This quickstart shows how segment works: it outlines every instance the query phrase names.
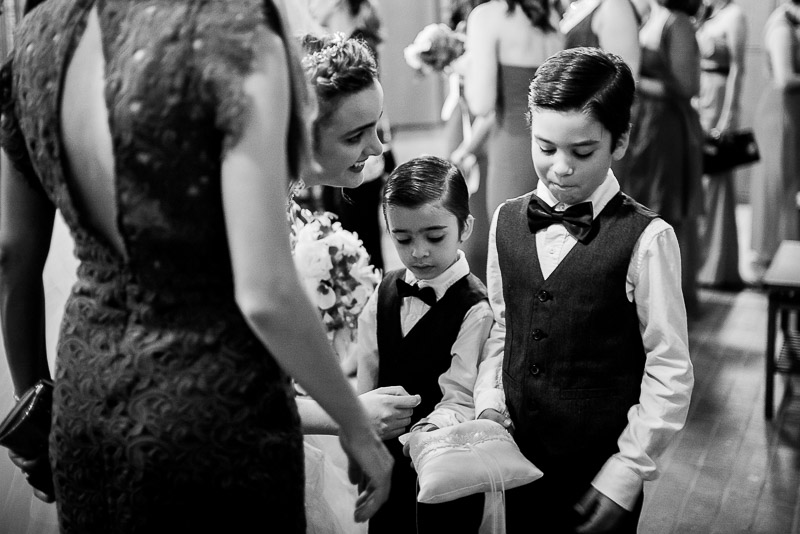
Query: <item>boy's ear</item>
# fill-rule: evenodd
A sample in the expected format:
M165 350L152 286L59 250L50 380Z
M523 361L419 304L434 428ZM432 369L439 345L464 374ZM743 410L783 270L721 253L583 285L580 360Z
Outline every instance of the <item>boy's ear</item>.
M625 154L627 150L630 138L630 127L619 137L612 153L612 159L615 161L619 161Z
M471 214L466 219L463 230L461 231L460 238L460 242L466 241L470 236L473 230L474 226L474 218Z

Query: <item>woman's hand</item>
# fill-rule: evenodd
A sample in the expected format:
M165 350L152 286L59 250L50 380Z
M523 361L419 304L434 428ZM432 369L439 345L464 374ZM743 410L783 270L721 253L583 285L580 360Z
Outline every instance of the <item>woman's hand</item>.
M410 395L402 386L390 386L375 389L361 394L359 398L367 414L367 418L381 440L388 440L403 434L410 423L413 410L421 401L420 395Z
M35 496L46 503L51 503L55 501L55 497L52 488L52 474L47 453L35 458L25 458L9 451L9 457L14 465L21 469L25 474L29 484L33 487Z
M391 484L391 477L394 461L382 442L372 430L368 432L359 432L352 436L347 436L340 432L340 442L348 458L348 474L351 482L358 485L359 494L355 504L354 519L358 522L364 522L373 516L388 498Z

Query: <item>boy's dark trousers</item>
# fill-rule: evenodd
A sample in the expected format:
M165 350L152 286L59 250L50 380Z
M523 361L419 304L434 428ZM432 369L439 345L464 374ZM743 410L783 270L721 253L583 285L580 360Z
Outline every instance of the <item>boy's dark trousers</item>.
M586 518L580 517L573 506L581 500L590 487L591 477L583 485L575 482L581 478L579 474L566 472L557 473L552 470L546 470L545 475L532 483L506 491L506 534L518 534L536 532L551 534L573 534L576 527L585 522ZM643 495L640 496L633 511L627 513L618 528L608 532L612 534L636 534L643 502Z
M411 463L411 459L402 455L402 445L396 439L385 442L395 460L395 467L393 471L390 498L369 522L369 534L441 534L446 533L477 534L482 521L484 506L484 495L480 493L447 502L435 504L416 503L417 487L417 475Z

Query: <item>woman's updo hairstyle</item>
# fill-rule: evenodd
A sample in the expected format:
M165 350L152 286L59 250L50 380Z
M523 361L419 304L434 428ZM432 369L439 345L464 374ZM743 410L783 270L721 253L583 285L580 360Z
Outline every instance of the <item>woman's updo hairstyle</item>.
M301 62L306 78L315 91L318 102L318 112L317 123L323 122L336 110L339 99L345 96L354 94L370 87L378 78L377 66L373 55L366 43L358 39L347 38L341 32L329 35L319 36L308 34L301 38L301 44L305 54Z

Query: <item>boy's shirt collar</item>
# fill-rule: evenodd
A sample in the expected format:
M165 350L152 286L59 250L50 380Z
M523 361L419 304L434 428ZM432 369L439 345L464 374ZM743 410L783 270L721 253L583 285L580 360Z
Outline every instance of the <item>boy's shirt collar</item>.
M597 217L607 204L620 190L619 183L611 169L609 169L606 178L585 201L591 201L593 210L593 219ZM557 206L559 202L539 179L535 194L551 207ZM564 209L572 205L562 204Z
M406 269L404 280L411 285L418 283L420 287L432 287L436 294L437 300L441 299L449 288L456 282L471 272L464 251L458 250L458 257L457 261L442 273L433 279L427 280L418 280L410 270Z

